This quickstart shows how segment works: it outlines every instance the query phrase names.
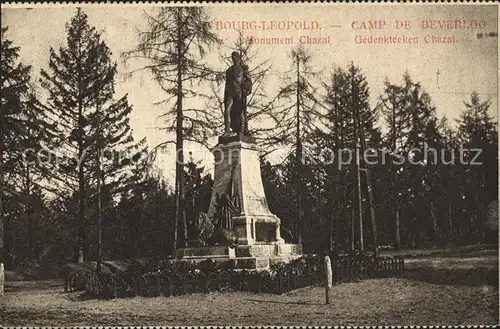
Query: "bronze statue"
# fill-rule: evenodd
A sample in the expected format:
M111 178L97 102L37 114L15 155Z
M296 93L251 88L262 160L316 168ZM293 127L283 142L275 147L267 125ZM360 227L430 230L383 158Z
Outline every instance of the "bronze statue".
M247 96L252 92L252 81L248 70L248 66L242 61L241 56L238 52L233 52L231 56L233 64L226 72L226 79L224 95L224 117L225 131L224 135L230 135L231 131L237 134L248 134L247 109Z
M216 194L216 209L214 219L214 224L217 228L233 230L232 217L240 212L240 208L241 202L239 198L237 184L236 175L237 161L232 165L231 174L228 182L224 192Z
M201 212L197 216L194 224L196 229L198 233L198 242L202 245L207 245L212 246L216 245L223 246L228 246L231 248L235 248L239 244L238 238L236 232L230 229L224 228L216 228L209 218L206 213Z
M235 182L235 178L237 163L232 165L231 175L226 187L225 191L216 194L216 210L212 221L205 212L198 213L196 217L189 221L195 239L202 245L225 245L234 248L238 245L238 236L233 227L233 215L240 213L240 200L238 196L237 189Z
M202 212L197 214L197 216L194 223L194 228L196 229L198 237L198 241L204 246L213 234L215 230L215 228L213 224L209 218L206 213Z
M214 220L216 221L215 224L217 228L233 229L232 220L233 215L239 212L239 210L228 193L223 193L220 195L216 193L216 212Z

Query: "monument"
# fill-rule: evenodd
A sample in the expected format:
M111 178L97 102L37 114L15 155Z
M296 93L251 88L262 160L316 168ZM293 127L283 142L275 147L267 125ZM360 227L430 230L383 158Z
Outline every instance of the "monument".
M218 261L232 261L235 268L263 269L275 263L284 262L300 256L302 252L302 245L285 243L280 234L280 219L269 210L262 182L260 167L259 149L248 130L247 109L247 98L252 90L252 82L247 65L242 61L239 53L233 51L232 56L233 65L226 70L226 80L224 94L224 134L219 137L218 143L213 149L215 164L213 189L208 213L198 216L196 223L199 234L200 245L177 250L176 254L177 260L189 260L200 261L208 258Z

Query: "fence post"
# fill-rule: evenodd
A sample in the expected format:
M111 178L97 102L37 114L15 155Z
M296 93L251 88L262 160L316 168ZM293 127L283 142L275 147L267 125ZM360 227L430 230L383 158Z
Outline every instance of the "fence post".
M327 256L329 255L325 256L325 288L326 300L326 304L330 304L331 297L332 283L332 273L331 262L329 256Z
M132 277L132 279L134 286L134 296L138 296L139 294L138 290L139 288L138 282L137 281L135 277Z
M117 278L116 278L112 276L113 288L113 298L118 298L117 280Z
M279 270L276 274L277 293L277 294L281 294L282 293L282 289L281 274Z
M69 274L67 275L65 275L64 290L64 292L69 292ZM0 294L1 296L1 291Z
M5 277L4 264L2 263L0 263L0 296L3 296L4 294L4 285Z

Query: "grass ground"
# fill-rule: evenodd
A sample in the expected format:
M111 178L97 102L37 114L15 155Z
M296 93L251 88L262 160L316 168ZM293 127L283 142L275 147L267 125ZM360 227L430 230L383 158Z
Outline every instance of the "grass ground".
M6 293L0 304L4 311L0 313L1 325L8 326L79 326L99 325L103 326L174 325L395 325L458 325L495 324L499 322L498 259L496 250L470 252L456 257L446 254L434 256L426 255L412 259L407 265L407 271L402 277L365 280L357 283L344 283L334 286L332 304L324 305L324 289L320 287L310 287L297 290L284 295L257 294L241 292L198 294L174 297L137 297L103 301L82 299L81 293L63 293L63 282L55 280L6 282Z

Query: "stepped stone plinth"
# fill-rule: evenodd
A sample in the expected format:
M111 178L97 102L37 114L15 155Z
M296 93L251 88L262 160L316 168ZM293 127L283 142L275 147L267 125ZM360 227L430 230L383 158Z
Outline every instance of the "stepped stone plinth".
M176 253L176 259L171 262L200 262L209 259L215 262L228 264L230 268L241 269L254 269L259 270L266 269L271 265L283 262L288 262L302 255L302 246L299 244L257 244L253 245L243 245L233 248L222 246L190 247L178 249Z
M236 257L234 248L232 248L221 246L198 246L194 247L190 247L178 249L176 252L176 258L180 259L203 258L234 258Z

